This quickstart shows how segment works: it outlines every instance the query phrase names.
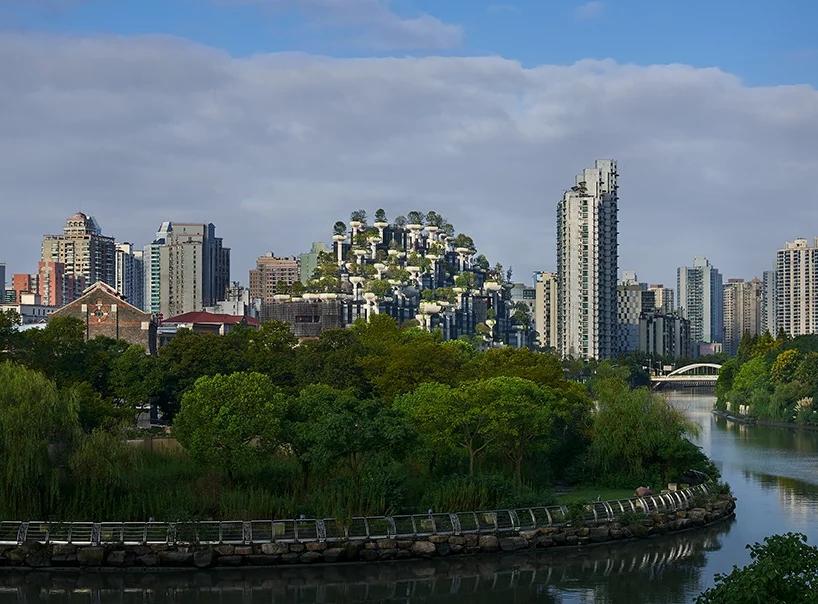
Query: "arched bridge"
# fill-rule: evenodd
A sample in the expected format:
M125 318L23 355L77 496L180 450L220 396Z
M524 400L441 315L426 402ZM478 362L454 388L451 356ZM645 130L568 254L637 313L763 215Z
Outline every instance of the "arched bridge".
M696 386L715 385L721 365L714 363L694 363L676 369L664 375L651 375L651 381L656 388L666 384L685 386Z

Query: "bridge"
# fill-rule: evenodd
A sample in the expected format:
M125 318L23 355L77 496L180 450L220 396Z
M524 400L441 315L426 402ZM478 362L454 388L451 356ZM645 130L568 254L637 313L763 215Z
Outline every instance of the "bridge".
M658 374L650 376L651 382L655 389L667 384L682 386L714 386L718 378L718 375L721 365L714 363L694 363L676 369L666 374Z

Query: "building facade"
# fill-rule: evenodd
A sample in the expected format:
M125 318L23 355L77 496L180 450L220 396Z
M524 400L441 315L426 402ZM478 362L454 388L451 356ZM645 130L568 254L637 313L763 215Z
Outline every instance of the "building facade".
M45 305L59 307L72 301L79 297L86 286L84 276L75 274L67 274L65 264L58 262L41 260L38 264L38 272L34 280L37 292Z
M635 274L626 272L617 289L617 334L618 334L616 351L617 355L640 351L640 322L644 313L651 313L655 311L655 293L647 288L647 284L639 283Z
M618 191L616 162L612 160L597 160L593 168L588 168L576 177L576 184L564 194L557 207L558 338L560 354L565 357L605 359L614 356L616 347L618 246Z
M802 335L818 333L818 238L811 244L805 239L798 239L786 243L785 247L777 251L775 280L776 294L776 327L792 337Z
M145 279L146 271L144 263L144 254L143 250L135 248L133 244L126 242L116 244L115 269L115 287L122 295L128 301L135 307L145 310Z
M667 288L662 284L650 284L647 290L653 292L655 308L659 312L666 314L671 314L676 310L674 292L673 288Z
M154 353L156 349L156 324L152 316L128 303L115 288L105 283L99 281L86 289L80 297L52 313L50 317L65 316L73 317L82 321L85 327L85 339L101 336L122 340L143 347L147 353Z
M249 273L249 287L251 299L259 299L265 303L272 302L275 295L290 293L293 283L301 281L300 262L298 257L277 257L270 252L256 259L256 269L251 269Z
M21 325L27 325L45 323L49 316L56 310L54 306L44 304L40 298L39 294L31 292L21 292L15 302L0 304L0 312L14 311L19 317Z
M558 336L558 312L557 308L558 298L557 275L551 272L540 272L536 274L535 289L535 295L534 318L535 330L538 336L539 347L557 351L559 345Z
M761 320L761 333L768 332L771 336L776 337L779 331L777 326L776 317L777 294L776 283L776 270L764 271L762 281Z
M733 355L737 353L740 341L744 334L755 336L762 332L762 281L756 278L750 281L746 281L742 279L730 279L724 284L723 299L724 330L723 349L727 354Z
M313 276L318 265L318 259L321 253L330 252L330 248L323 242L313 242L310 252L303 253L298 256L299 264L299 277L302 284L306 285Z
M64 265L64 274L82 280L88 285L99 280L113 286L115 282L115 244L113 238L103 235L99 226L94 218L79 212L67 218L62 235L45 235L42 242L40 259L44 262L57 262Z
M721 343L723 339L723 282L721 273L704 257L695 257L692 267L678 267L677 274L678 308L682 317L690 321L691 338L694 348L701 344Z
M145 247L143 255L145 301L146 310L167 317L201 310L207 306L211 306L224 299L230 282L230 249L223 246L222 239L215 236L215 226L211 224L163 222L153 242Z
M686 359L694 356L691 344L690 329L690 321L675 314L668 314L657 312L647 312L642 314L640 321L639 336L640 340L639 351L657 359Z

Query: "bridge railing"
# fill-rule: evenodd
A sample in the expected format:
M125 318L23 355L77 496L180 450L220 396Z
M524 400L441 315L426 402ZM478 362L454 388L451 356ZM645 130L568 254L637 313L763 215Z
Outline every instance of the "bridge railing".
M334 518L237 521L159 522L98 522L0 521L0 544L17 545L29 542L86 545L125 544L136 545L161 544L231 544L328 542L388 538L408 539L435 535L506 534L527 530L560 526L577 521L602 523L615 521L626 514L671 512L691 508L697 498L713 493L713 483L707 483L681 490L626 499L590 502L579 510L562 505L465 512L414 514L389 516L355 517L345 522Z

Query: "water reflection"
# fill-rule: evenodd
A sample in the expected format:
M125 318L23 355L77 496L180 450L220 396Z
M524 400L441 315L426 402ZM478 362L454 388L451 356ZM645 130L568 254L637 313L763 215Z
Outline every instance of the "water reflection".
M327 565L318 567L199 572L125 573L32 572L26 575L0 573L0 604L33 602L45 599L81 603L117 601L124 604L172 600L180 602L292 602L315 603L354 602L459 602L511 603L535 600L546 602L678 602L690 600L692 586L697 585L709 552L720 549L722 536L729 531L729 522L702 531L611 547L606 546L557 554L547 552L508 556L486 556L403 563L384 563L369 565Z
M559 603L679 603L692 601L696 594L712 584L714 574L726 572L749 559L745 546L775 532L798 531L805 533L811 543L818 543L818 432L741 425L712 416L712 392L683 391L667 393L668 399L702 427L696 440L713 459L739 500L736 520L701 531L631 543L573 551L378 564L225 571L130 573L35 572L23 574L0 571L0 604L39 601L46 598L65 603L119 602L123 604L173 601L214 603L299 602L312 604L342 602L464 602L513 604L532 600Z

